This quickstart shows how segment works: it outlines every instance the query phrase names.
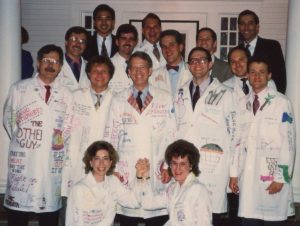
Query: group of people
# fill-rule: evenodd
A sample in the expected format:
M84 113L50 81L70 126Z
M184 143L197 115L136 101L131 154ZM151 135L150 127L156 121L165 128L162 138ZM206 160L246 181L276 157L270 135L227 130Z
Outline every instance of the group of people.
M11 140L8 153L8 175L4 204L8 213L8 226L26 226L31 213L37 215L40 226L56 225L79 226L87 225L100 226L112 225L116 216L121 226L136 226L141 222L148 226L178 225L223 226L224 214L228 212L229 226L283 226L287 217L294 214L291 179L295 153L295 125L291 103L284 94L286 86L285 65L280 45L277 41L259 38L259 18L253 11L245 10L238 15L238 28L244 42L228 51L228 63L216 58L217 35L211 28L205 27L198 30L195 46L188 54L187 63L182 56L184 45L181 34L174 29L162 30L161 19L154 13L147 14L142 21L143 42L138 46L138 30L132 24L123 24L119 26L114 37L115 11L107 4L99 4L92 13L96 33L90 38L85 29L78 26L70 28L65 35L65 54L59 46L51 44L43 47L37 53L37 74L31 78L19 81L11 86L4 108L4 126Z

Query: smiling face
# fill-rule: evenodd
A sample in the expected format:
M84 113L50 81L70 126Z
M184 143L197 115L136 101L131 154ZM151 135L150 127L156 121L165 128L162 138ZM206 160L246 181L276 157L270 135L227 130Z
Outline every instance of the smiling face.
M152 68L150 68L146 60L143 59L138 57L134 57L130 59L128 71L131 78L136 89L137 88L139 90L143 90L148 84L148 80L152 73Z
M241 16L238 26L239 31L242 36L247 43L251 42L257 35L259 32L259 24L256 24L255 21L254 16L249 14L247 15Z
M271 74L268 70L268 66L265 63L253 62L249 65L248 74L248 78L249 82L252 87L253 91L256 93L258 93L267 87L268 82L271 78Z
M90 164L92 168L92 173L94 177L95 177L97 181L103 181L106 175L112 164L112 161L109 156L109 152L108 151L104 149L101 149L97 151L95 156L94 156L90 162Z
M203 51L197 50L193 52L190 57L188 66L190 71L193 76L193 80L196 84L200 85L202 81L203 81L209 77L209 70L210 70L212 66L212 62L209 62L206 53Z
M199 32L197 43L196 42L197 47L202 47L207 50L212 54L216 51L217 43L217 42L213 40L211 32L206 30L202 30L204 31Z
M85 34L83 33L78 33L80 34L75 33L71 33L71 34L68 40L66 41L65 42L67 56L68 54L71 58L72 59L76 59L80 58L86 48L87 40L87 38Z
M49 84L53 82L57 76L61 69L62 65L61 66L59 59L60 61L59 55L56 51L52 51L47 54L44 54L42 59L37 63L37 68L39 73L39 77L44 83Z
M95 64L91 66L91 70L90 71L88 74L88 76L90 80L92 89L99 93L107 89L111 76L109 72L109 67L105 64Z
M137 44L137 40L135 39L135 35L132 33L124 33L120 35L120 36L116 41L116 45L118 46L118 50L119 54L125 58L126 59L128 59L131 54L133 51L133 50Z
M245 52L241 50L236 50L232 52L229 59L229 63L231 68L232 73L238 77L242 78L247 76L247 64L248 60Z
M179 156L180 157L172 157L170 165L172 174L175 180L181 185L183 184L189 174L191 170L191 166L190 164L187 156L184 156L183 158Z
M161 47L163 55L169 65L173 66L177 66L180 62L182 58L181 53L183 50L183 44L181 44L177 43L176 38L172 35L168 35L161 38Z
M144 36L146 40L153 44L157 43L159 39L161 31L161 27L158 20L157 20L153 18L149 18L145 21L145 25L142 29L143 36Z
M115 21L112 17L112 16L109 11L99 11L96 15L96 16L94 20L94 25L95 29L100 36L105 37L109 35L113 30L115 25Z

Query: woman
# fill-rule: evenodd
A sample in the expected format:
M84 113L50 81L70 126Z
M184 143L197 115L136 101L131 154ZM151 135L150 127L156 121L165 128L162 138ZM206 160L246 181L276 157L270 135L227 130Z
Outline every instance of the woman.
M147 191L144 191L142 199L142 205L144 209L168 208L169 220L165 225L179 226L210 226L212 217L212 205L210 195L204 185L200 183L197 177L200 172L198 166L200 157L199 152L193 144L183 140L178 140L168 146L165 155L165 161L167 162L170 171L175 180L176 181L171 182L164 193L159 195L153 195L149 185Z
M66 226L108 226L112 225L116 212L116 203L131 208L136 208L140 207L137 197L138 197L138 192L132 192L126 189L116 177L112 175L115 167L118 160L118 156L116 151L111 144L104 141L97 141L90 145L85 153L83 160L85 164L86 177L76 184L71 190L67 205ZM137 176L139 179L142 171L142 167L137 167Z

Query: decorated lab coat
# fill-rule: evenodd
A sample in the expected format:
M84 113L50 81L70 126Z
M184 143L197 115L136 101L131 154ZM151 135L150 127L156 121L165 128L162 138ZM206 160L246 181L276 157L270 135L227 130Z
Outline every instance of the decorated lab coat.
M37 76L15 83L11 88L4 107L4 125L11 140L10 142L8 156L8 173L7 184L4 202L4 206L10 209L28 212L52 212L58 210L61 206L61 174L66 145L66 140L68 139L71 125L70 118L72 99L71 93L56 80L52 83L51 90L51 94L47 104L45 103L44 94Z
M87 76L86 71L85 73L86 63L85 61L82 57L81 60L81 65L79 81L78 83L77 81L72 70L70 66L64 56L64 62L61 71L58 76L57 78L63 86L65 86L71 90L69 91L73 91L79 88L85 88L90 87L90 81Z
M127 65L124 58L117 52L111 59L111 60L115 67L115 70L112 78L109 83L109 86L112 91L116 93L128 88L132 85L132 81L128 74L126 73L126 69Z
M138 189L131 191L124 186L115 176L106 176L104 182L97 183L91 171L86 176L71 189L70 197L68 198L68 202L66 216L66 226L112 226L116 212L116 207L117 203L130 208L136 208L140 207L139 200L139 194Z
M160 58L159 62L158 60L153 53L153 48L154 50L153 44L152 44L148 41L145 38L142 43L137 47L135 48L134 52L139 51L141 51L147 53L150 57L152 61L153 65L153 70L157 69L166 65L166 61L162 54L161 48L159 44L159 42L157 42L157 46L160 54Z
M151 166L150 173L150 182L156 193L165 190L165 185L161 183L161 176L160 172L164 162L164 154L167 146L174 141L175 137L176 127L171 96L167 93L149 85L149 93L153 98L147 107L140 114L128 101L132 95L132 86L113 97L110 113L104 137L108 141L115 147L119 155L119 161L115 171L119 173L123 184L131 187L136 175L135 164L139 158L148 158ZM147 218L168 214L166 210L145 211L141 209L135 210L120 207L117 212L127 216Z
M77 90L73 94L74 99L73 108L73 113L72 130L69 144L66 155L65 164L63 170L62 195L67 197L69 193L69 189L76 183L80 180L85 176L84 165L82 160L85 152L90 145L94 142L103 139L105 126L108 117L112 96L112 92L108 89L106 90L103 98L101 98L101 103L100 108L96 111L92 97L91 88L86 88Z
M168 208L169 220L164 226L211 226L212 216L212 210L211 195L203 184L199 182L196 176L192 173L190 173L182 185L174 181L168 185L166 191L162 194L158 195L154 195L149 187L146 188L141 197L142 201L141 202L143 208L147 209Z
M172 89L171 85L170 76L166 66L165 66L153 71L153 73L149 79L149 83L156 87L166 91L174 96L177 94L172 93ZM185 63L181 69L178 81L176 90L178 90L188 81L192 78L192 76L186 64Z
M292 107L290 101L282 94L270 88L267 88L258 94L259 95L260 107L254 116L252 108L253 99L253 93L246 96L238 111L237 124L238 124L237 137L237 141L235 147L235 153L231 168L231 177L238 177L240 193L239 216L247 218L252 218L270 221L281 221L294 214L291 178L293 168L295 153L295 125ZM278 193L269 195L266 189L273 181L284 183L282 190Z
M213 213L220 213L226 212L227 208L226 189L229 178L229 165L232 153L231 145L235 129L235 113L233 107L233 98L232 93L229 88L220 83L215 77L211 83L197 102L193 112L191 101L191 97L189 87L191 81L187 82L183 87L179 89L177 96L175 98L175 112L178 130L178 139L184 139L194 144L198 149L200 153L200 161L199 166L201 173L198 178L207 188L212 193Z

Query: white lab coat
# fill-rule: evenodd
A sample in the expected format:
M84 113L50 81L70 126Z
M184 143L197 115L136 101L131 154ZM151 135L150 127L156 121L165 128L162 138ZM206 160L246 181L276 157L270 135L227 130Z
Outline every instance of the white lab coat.
M174 96L177 94L172 93L172 89L171 85L170 76L166 66L164 66L154 71L153 72L149 79L149 83L156 87L166 91ZM178 90L187 82L192 78L192 75L189 70L187 65L184 62L184 65L181 70L177 84L176 90Z
M175 140L176 126L171 96L167 93L149 85L149 92L153 98L150 103L141 114L126 100L132 95L132 86L113 97L110 113L105 134L105 139L114 145L119 155L119 161L115 171L120 173L124 184L130 187L136 176L135 164L139 158L149 158L151 166L150 172L151 184L157 193L165 189L165 185L161 184L160 171L164 161L164 154L167 146ZM134 210L120 207L117 212L127 216L147 218L168 214L166 210L144 211L142 209Z
M85 152L88 147L94 142L103 139L105 126L108 117L112 96L112 92L107 88L104 98L101 99L101 104L98 110L95 109L93 100L91 95L91 88L77 89L73 94L74 99L73 108L73 115L72 130L69 144L66 155L65 164L63 170L62 195L68 197L69 190L73 185L79 181L85 176L84 165L82 160Z
M159 62L153 53L153 44L152 44L145 39L144 39L142 43L137 47L133 50L135 51L133 52L140 51L147 53L150 57L152 61L153 65L153 70L157 69L166 65L166 61L162 54L161 48L159 44L159 42L157 42L157 46L160 54L160 58Z
M82 57L81 60L81 68L80 73L79 82L77 82L72 70L65 58L64 56L64 62L61 71L58 76L57 78L62 85L65 86L71 90L69 91L73 91L79 88L86 88L90 87L90 81L87 76L86 71L85 73L86 63L85 61Z
M72 96L68 89L64 87L56 80L52 83L51 90L51 94L47 104L45 103L42 89L38 79L38 74L35 77L17 82L11 86L4 108L4 114L3 118L5 127L11 140L8 153L8 177L5 197L4 202L4 206L10 209L28 212L52 212L58 210L61 206L61 174L67 139L68 139L71 125L71 114Z
M290 101L282 94L270 88L267 88L258 94L259 95L260 107L254 117L252 108L253 98L253 94L249 94L239 106L237 120L238 124L237 137L237 141L235 147L235 154L232 163L230 176L239 178L240 197L239 208L239 216L249 218L253 218L268 221L281 221L294 214L292 188L290 180L293 168L295 153L295 125L292 107ZM282 190L277 194L269 195L266 189L273 181L284 183Z
M128 190L115 176L106 176L104 182L97 183L91 172L90 172L79 182L71 189L70 197L68 198L68 202L66 216L66 226L112 226L116 212L116 207L117 203L130 208L136 208L140 207L139 200L139 190L133 191Z
M229 88L220 83L215 77L211 83L197 102L194 111L192 109L191 98L189 89L190 81L185 84L179 91L175 99L175 112L178 130L178 139L184 139L194 144L199 149L200 155L200 161L199 166L201 173L199 179L207 188L212 194L213 213L226 213L227 207L226 188L228 184L229 176L229 165L232 153L231 145L235 129L235 112L233 106L233 100L232 93Z
M164 225L169 226L211 226L212 216L212 210L211 195L203 184L199 182L196 176L192 173L190 173L182 185L175 181L169 184L166 190L163 194L158 195L154 195L151 190L146 188L141 197L142 201L141 202L143 208L148 209L167 208L169 215L169 221Z
M126 69L127 65L124 58L117 52L111 59L111 60L115 67L115 70L112 78L109 83L109 86L112 91L116 93L117 92L119 92L131 86L132 85L132 81L128 74L127 76Z

